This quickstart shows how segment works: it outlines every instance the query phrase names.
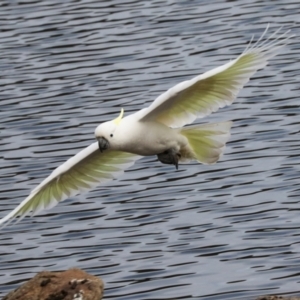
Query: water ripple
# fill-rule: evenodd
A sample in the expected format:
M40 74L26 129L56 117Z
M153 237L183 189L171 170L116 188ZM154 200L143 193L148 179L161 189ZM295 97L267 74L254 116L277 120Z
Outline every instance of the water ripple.
M299 176L299 84L299 45L296 37L266 68L255 75L232 106L222 109L205 120L211 122L234 120L232 136L222 159L217 165L207 166L194 163L180 166L179 172L169 166L158 163L154 157L143 158L118 179L87 193L76 196L37 216L0 231L0 297L43 269L56 270L78 267L103 278L106 284L105 298L122 299L221 299L248 298L271 293L297 292L299 279ZM0 148L0 218L13 208L58 165L92 142L94 129L99 123L114 118L123 106L126 113L134 112L148 105L162 92L179 82L233 59L245 48L252 35L259 36L269 23L293 28L293 33L297 33L300 5L294 2L255 1L223 2L199 1L100 1L93 0L71 1L2 1L0 13L1 38L0 59L0 97L1 101Z

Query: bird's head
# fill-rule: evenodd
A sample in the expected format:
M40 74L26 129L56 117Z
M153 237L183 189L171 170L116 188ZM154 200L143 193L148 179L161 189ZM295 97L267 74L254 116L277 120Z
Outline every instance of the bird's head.
M95 136L98 142L99 146L99 150L102 152L107 149L109 148L113 148L114 143L114 139L116 131L121 122L124 112L123 108L122 107L120 115L115 119L114 120L103 123L98 126L95 131Z

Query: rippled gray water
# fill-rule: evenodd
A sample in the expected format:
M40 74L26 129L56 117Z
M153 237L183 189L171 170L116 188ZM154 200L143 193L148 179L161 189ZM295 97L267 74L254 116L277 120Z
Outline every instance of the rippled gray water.
M232 106L224 108L204 120L210 122L234 120L232 136L222 160L212 167L195 164L181 165L177 173L173 167L161 164L153 157L141 159L117 180L61 203L51 210L0 231L0 297L42 270L61 270L76 266L103 278L106 284L105 297L115 299L232 299L270 293L300 292L300 193L299 84L300 74L299 21L300 5L298 1L163 1L116 1L1 0L0 5L0 167L0 217L4 216L27 196L30 190L43 180L54 168L94 140L93 131L99 123L116 117L122 106L128 114L148 105L167 88L232 59L243 50L253 34L260 35L268 22L289 28L297 35L285 49L249 83Z

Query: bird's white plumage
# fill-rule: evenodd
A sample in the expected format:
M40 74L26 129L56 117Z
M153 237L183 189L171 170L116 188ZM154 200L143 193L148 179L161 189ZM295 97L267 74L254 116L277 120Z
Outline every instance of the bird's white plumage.
M131 146L127 144L125 149L132 153L110 149L100 153L97 142L86 148L57 168L39 185L29 195L21 204L5 217L0 220L0 225L20 215L20 219L30 213L34 214L43 209L51 207L61 201L76 194L82 190L86 190L115 177L141 157L133 150L137 143L147 139L147 132L141 132L142 128L147 128L156 122L166 126L165 133L173 127L180 128L186 124L192 123L196 118L206 116L224 106L232 103L240 89L249 81L250 76L267 64L268 59L272 58L280 47L285 44L288 32L278 36L278 30L267 39L263 39L268 29L254 45L250 45L239 57L219 67L176 85L161 95L147 108L143 109L131 116L131 129L118 131L118 126L122 126L122 113L116 120L104 123L102 127L98 126L95 134L110 130L114 132L103 132L109 136L120 136L120 132L129 135L136 127L140 133L139 141L131 140ZM230 135L230 122L223 123L179 129L175 132L181 138L176 142L182 151L182 160L195 159L200 162L209 164L214 163L218 160ZM120 148L127 141L122 134L122 143L116 143ZM152 130L152 140L157 140L154 135Z
M43 181L35 188L23 202L4 218L0 220L0 225L11 219L19 215L23 217L32 212L33 215L44 209L48 209L56 205L57 203L77 194L81 191L88 190L94 187L100 183L103 183L114 178L122 173L127 168L131 166L140 156L125 152L109 150L100 154L97 141L72 157L63 164L57 168Z
M149 107L144 109L138 113L141 121L156 121L171 127L178 128L191 123L197 119L208 115L227 105L230 105L234 100L239 92L257 70L264 67L269 59L276 55L277 50L283 45L288 31L272 40L271 39L275 33L268 39L262 40L268 29L268 27L257 43L249 47L238 57L234 60L191 79L180 83L171 88L157 98Z

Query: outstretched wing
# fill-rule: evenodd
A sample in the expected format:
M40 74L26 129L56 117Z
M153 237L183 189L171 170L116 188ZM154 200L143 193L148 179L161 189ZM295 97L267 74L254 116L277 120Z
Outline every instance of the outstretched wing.
M156 121L171 127L181 127L192 122L196 119L208 115L226 105L230 105L234 100L239 92L257 70L266 66L268 60L276 55L277 50L284 45L288 37L288 31L278 36L278 30L272 34L269 38L264 40L268 27L260 38L254 45L248 47L239 57L232 61L187 81L182 82L173 87L161 95L148 107L138 112L138 117L140 121Z
M114 178L121 173L127 168L131 166L140 156L125 152L108 150L101 153L98 147L98 142L95 142L75 155L53 171L42 183L37 186L23 202L4 218L0 220L0 224L4 224L6 221L11 220L18 216L22 218L32 211L33 215L41 210L53 207L59 202L77 194L81 191L90 189L101 183Z

